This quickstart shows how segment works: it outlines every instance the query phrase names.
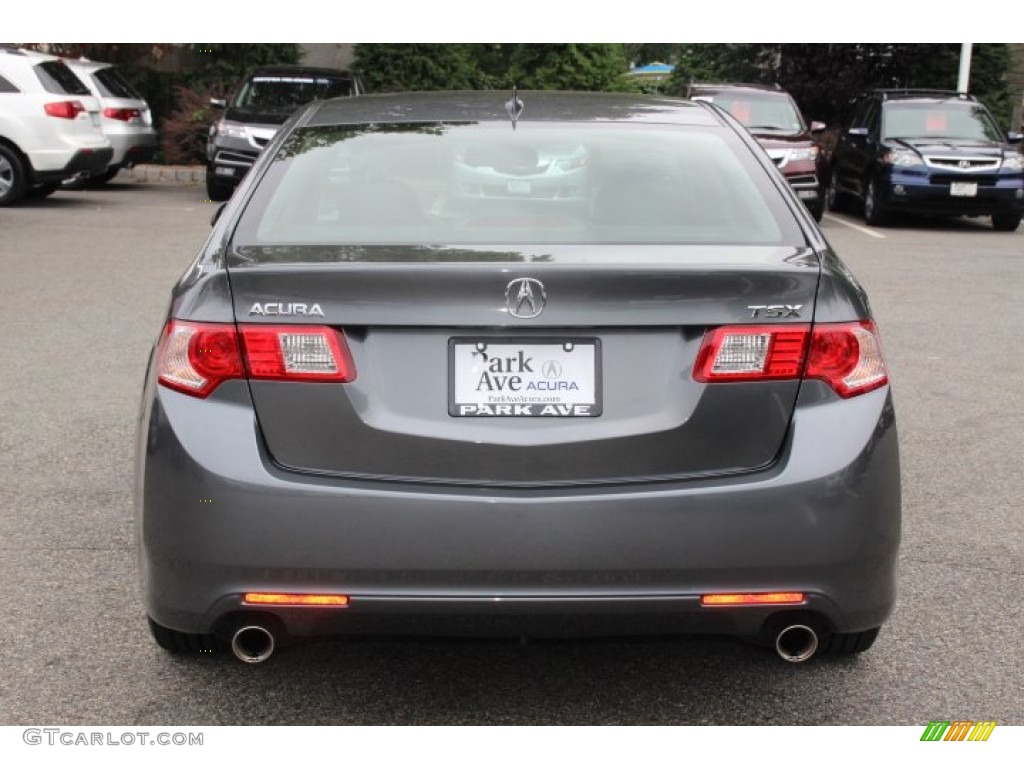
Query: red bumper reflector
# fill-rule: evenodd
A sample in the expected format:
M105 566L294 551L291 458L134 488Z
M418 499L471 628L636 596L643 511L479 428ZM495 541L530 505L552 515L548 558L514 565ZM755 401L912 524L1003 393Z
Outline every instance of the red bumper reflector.
M349 603L349 597L345 595L327 594L299 594L277 593L255 593L245 593L244 602L248 604L263 605L292 606L314 606L347 607Z
M756 605L801 604L805 602L805 594L798 592L782 592L778 593L738 593L710 594L701 596L701 605L711 607L725 606Z

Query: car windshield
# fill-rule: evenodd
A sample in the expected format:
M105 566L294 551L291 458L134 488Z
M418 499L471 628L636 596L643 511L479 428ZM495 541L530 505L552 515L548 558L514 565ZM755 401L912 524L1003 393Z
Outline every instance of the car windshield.
M544 122L520 124L514 132L507 123L461 124L417 124L314 127L298 130L285 141L242 217L234 244L271 245L303 243L354 245L358 244L699 243L775 244L800 242L799 231L772 180L735 133L721 128L710 128Z
M720 92L696 93L692 98L696 100L711 102L721 107L727 111L748 129L786 133L802 133L806 128L802 117L789 96L784 93L761 92L753 91L736 92L718 91Z
M944 139L949 138L999 142L1003 141L1003 135L984 106L971 102L952 101L937 103L890 102L885 105L882 127L883 138L927 138Z
M353 80L348 77L336 77L320 75L256 75L246 81L234 102L233 106L243 109L266 112L290 113L300 106L314 100L353 95Z
M108 67L92 72L92 78L103 96L143 100L142 96L112 67Z

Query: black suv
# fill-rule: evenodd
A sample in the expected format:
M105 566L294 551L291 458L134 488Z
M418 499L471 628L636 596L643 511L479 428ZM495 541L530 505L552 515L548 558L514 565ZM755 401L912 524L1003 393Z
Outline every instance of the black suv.
M211 99L211 105L225 110L224 116L211 125L207 145L207 189L210 199L218 201L227 200L263 148L292 113L299 107L313 100L360 94L365 91L357 75L351 71L293 66L275 66L255 69L246 75L230 103L223 99Z
M840 210L853 200L862 201L865 220L871 225L885 225L897 210L932 215L991 216L996 231L1016 231L1024 210L1024 156L1020 152L1021 133L1004 134L987 108L968 94L946 91L887 89L870 92L857 103L851 127L842 134L834 155L828 196L830 209Z
M691 84L687 96L692 100L711 102L723 108L744 125L765 150L817 222L821 220L825 205L824 190L827 180L825 159L812 135L825 129L825 123L814 121L808 126L791 96L777 85L727 84Z

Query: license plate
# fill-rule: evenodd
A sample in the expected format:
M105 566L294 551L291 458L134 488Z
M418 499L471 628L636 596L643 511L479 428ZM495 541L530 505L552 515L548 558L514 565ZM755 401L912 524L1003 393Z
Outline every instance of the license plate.
M457 417L475 416L494 417L597 417L602 413L599 340L591 338L524 339L451 338L449 342L449 415Z
M92 124L95 128L100 126L100 117L98 112L89 112Z
M532 190L531 184L529 181L519 180L512 180L507 182L507 189L509 193L516 194L530 194Z
M967 197L975 197L977 194L978 183L958 182L952 182L950 188L950 196Z

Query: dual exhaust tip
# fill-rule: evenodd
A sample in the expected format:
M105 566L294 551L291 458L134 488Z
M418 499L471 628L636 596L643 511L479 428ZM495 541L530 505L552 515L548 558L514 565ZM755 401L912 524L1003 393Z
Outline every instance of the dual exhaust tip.
M231 641L231 649L234 655L239 661L249 664L259 664L268 660L273 654L277 644L273 632L265 626L258 624L249 624L236 630ZM801 624L792 624L784 627L776 634L775 649L780 658L790 663L800 663L810 660L819 649L819 640L817 632L809 626Z
M250 624L236 630L231 641L231 651L239 661L249 664L259 664L266 661L273 655L276 645L274 633L265 626L257 624Z
M785 625L777 634L775 641L775 648L778 655L785 661L793 663L801 663L809 660L815 655L819 647L819 638L817 633L812 627L801 624Z

